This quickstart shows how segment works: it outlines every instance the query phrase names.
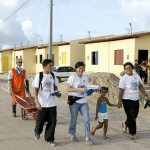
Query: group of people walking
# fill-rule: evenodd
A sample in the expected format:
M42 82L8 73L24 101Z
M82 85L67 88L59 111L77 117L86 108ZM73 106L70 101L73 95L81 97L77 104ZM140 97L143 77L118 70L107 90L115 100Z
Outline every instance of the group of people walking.
M97 101L96 108L95 118L98 122L97 126L90 127L90 118L89 107L86 96L88 82L88 78L84 72L85 70L85 66L84 62L80 61L75 64L76 72L69 77L67 83L68 101L70 113L70 123L68 131L71 141L78 141L78 137L76 135L76 128L78 113L80 113L82 117L85 137L85 143L90 145L94 143L91 139L91 135L94 136L95 132L99 129L103 127L103 139L110 140L110 137L107 136L108 121L107 106L120 108L123 106L127 118L122 124L122 128L123 132L127 132L127 128L129 131L129 138L135 141L136 137L136 119L138 115L139 109L139 89L144 96L147 101L148 97L143 86L143 82L138 74L133 72L134 68L133 64L129 62L124 64L125 75L120 79L119 86L119 90L118 103L114 104L110 103L107 97L107 94L109 91L108 87L102 86L99 92L100 95ZM35 129L35 139L38 140L40 139L40 134L42 133L44 124L46 123L45 133L44 137L46 142L50 144L51 146L55 146L55 129L57 121L57 108L55 96L52 93L57 89L58 81L56 77L52 72L52 61L49 59L45 59L42 64L43 68L42 79L40 73L36 74L32 84L34 91L35 101L37 109L37 117ZM12 69L9 73L8 80L9 78L9 91L13 98L12 107L13 117L16 117L16 104L14 98L16 94L23 98L25 97L25 89L29 94L29 82L28 77L25 70L21 67L22 63L21 59L16 60L17 67Z

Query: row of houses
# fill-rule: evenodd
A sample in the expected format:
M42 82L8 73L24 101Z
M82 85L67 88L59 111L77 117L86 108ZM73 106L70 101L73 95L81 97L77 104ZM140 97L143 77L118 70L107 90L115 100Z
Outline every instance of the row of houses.
M70 66L74 67L74 64L78 61L84 61L86 65L85 72L108 72L116 74L118 77L123 68L123 64L128 61L133 62L134 64L134 60L137 59L139 60L139 64L143 60L147 60L150 56L150 32L137 32L132 34L116 35L112 35L102 36L91 38L73 40L69 42L57 42L53 43L53 48L52 52L53 60L55 66ZM42 66L41 64L44 59L49 58L48 44L42 44L40 45L36 45L24 46L13 48L2 50L0 52L0 73L8 72L11 68L15 66L16 59L21 58L23 59L23 68L27 69L28 74L32 75L42 70Z

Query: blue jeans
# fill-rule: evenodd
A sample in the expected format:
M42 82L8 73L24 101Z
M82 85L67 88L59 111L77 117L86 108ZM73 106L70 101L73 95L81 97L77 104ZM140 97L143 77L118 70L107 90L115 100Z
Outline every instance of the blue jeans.
M76 131L76 126L78 114L79 110L80 112L80 113L82 117L84 128L86 138L87 137L91 136L90 135L90 122L89 111L89 107L87 103L82 103L84 104L76 103L76 101L73 105L69 105L71 116L70 126L68 132L70 134L75 135Z

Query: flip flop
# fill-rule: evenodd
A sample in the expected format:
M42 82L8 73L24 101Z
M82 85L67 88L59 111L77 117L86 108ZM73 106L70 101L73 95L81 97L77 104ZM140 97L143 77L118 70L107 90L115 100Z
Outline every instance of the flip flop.
M136 136L134 135L129 135L129 138L132 140L136 140Z

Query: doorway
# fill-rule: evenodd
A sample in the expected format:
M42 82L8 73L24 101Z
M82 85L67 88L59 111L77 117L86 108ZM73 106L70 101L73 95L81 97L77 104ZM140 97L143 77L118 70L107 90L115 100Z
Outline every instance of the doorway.
M144 60L148 60L148 50L138 50L138 60L139 64Z

